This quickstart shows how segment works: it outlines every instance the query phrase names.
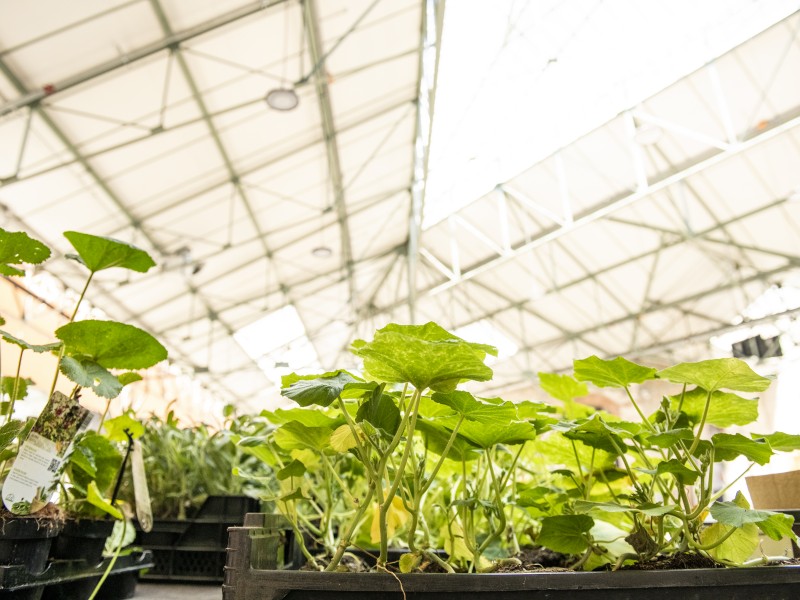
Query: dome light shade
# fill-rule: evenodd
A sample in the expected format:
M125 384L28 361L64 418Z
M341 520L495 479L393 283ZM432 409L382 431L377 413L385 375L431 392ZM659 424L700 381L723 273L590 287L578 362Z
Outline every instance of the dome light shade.
M283 111L290 111L297 107L299 103L299 98L294 89L288 88L275 88L268 92L265 99L268 106L276 110Z
M318 258L326 258L332 256L332 249L328 246L319 246L312 249L311 254Z

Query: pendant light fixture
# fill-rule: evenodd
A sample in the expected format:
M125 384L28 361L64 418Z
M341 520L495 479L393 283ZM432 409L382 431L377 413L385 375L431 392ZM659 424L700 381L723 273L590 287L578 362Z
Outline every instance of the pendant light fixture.
M292 84L288 82L286 72L289 59L289 39L290 29L289 25L290 9L290 2L285 2L284 7L284 45L283 68L280 86L269 90L265 97L265 101L270 108L280 111L290 111L296 108L299 104L299 97ZM301 29L300 44L299 65L302 70L304 42L303 41L303 30Z

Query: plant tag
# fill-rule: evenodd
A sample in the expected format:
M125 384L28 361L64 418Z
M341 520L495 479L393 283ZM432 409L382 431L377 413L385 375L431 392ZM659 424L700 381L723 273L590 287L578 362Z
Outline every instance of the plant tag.
M78 433L87 429L94 416L89 410L81 407L78 401L58 392L54 392L23 444L2 487L2 497L5 507L14 514L24 515L36 512L47 504L64 468L66 461L73 449L73 440Z
M141 444L138 439L134 439L131 454L131 464L133 480L136 513L141 529L145 532L151 531L153 524L151 505Z

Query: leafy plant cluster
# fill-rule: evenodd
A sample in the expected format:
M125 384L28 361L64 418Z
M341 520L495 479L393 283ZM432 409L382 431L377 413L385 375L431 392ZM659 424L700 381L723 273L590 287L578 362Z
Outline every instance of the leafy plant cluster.
M268 423L259 417L233 415L232 407L227 407L227 420L222 428L216 429L204 424L185 425L170 411L164 419L154 415L143 422L143 433L139 440L142 446L153 515L155 519L187 518L195 514L209 495L233 496L244 495L255 497L266 494L264 488L258 481L267 481L272 472L269 467L239 446L237 442L244 437L257 435L269 428ZM127 487L123 489L123 497L133 500L133 490ZM245 479L234 474L240 470L251 474L252 479Z
M152 335L132 325L108 320L75 320L95 274L113 267L144 273L156 264L144 250L118 240L68 230L64 235L76 252L65 257L82 265L88 273L79 297L66 324L54 331L54 342L42 345L30 343L4 330L0 330L1 342L17 348L17 359L11 375L4 374L5 365L0 364L0 380L2 392L0 407L0 484L4 481L23 442L34 425L34 418L24 422L13 417L16 403L25 400L34 381L23 375L23 360L27 352L52 353L56 358L52 381L43 383L49 388L48 398L57 403L61 402L55 387L61 374L73 384L68 398L77 401L83 389L90 389L108 402L101 420L102 425L111 402L125 386L142 378L136 371L148 368L165 359L168 352ZM94 515L99 511L121 518L123 514L110 502L111 484L121 465L123 449L138 432L137 424L129 418L108 423L100 432L88 432L78 440L61 484L62 496L68 507L79 514ZM50 257L51 251L46 245L22 232L11 232L0 229L0 274L7 276L24 276L21 266L41 264ZM35 425L52 438L65 428L64 415L61 420L41 422ZM6 324L0 316L0 325Z
M463 381L488 381L493 373L484 360L495 348L465 341L432 323L421 325L389 325L377 331L372 341L356 340L351 350L364 361L364 377L341 371L284 378L282 394L300 406L261 413L271 427L239 439L238 446L274 469L275 477L266 479L240 469L239 474L272 487L269 497L294 526L311 567L337 571L348 547L377 548L377 569L387 569L389 546L407 547L398 567L405 573L432 562L445 571L487 571L518 554L522 546L539 545L571 556L573 568L592 568L609 563L614 566L680 551L699 553L724 564L744 564L757 548L759 531L773 538L793 537L791 516L751 509L740 494L732 501L722 501L725 491L714 488L714 469L718 464L743 456L753 464L765 464L775 452L799 449L800 437L778 433L750 436L707 432L710 425L721 428L753 422L757 416L757 401L737 394L763 392L770 383L741 361L729 358L682 364L659 371L620 358L605 360L595 357L574 361L574 376L540 373L540 384L560 405L481 398L458 388ZM640 419L631 422L587 407L574 400L589 393L587 384L623 389ZM634 395L637 385L656 378L676 384L674 395L666 396L653 414L644 414Z

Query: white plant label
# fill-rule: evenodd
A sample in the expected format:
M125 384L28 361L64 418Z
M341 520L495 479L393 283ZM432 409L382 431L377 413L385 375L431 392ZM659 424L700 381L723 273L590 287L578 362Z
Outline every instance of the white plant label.
M80 406L77 400L70 398L59 392L55 392L40 415L27 438L22 445L2 488L3 505L14 514L24 515L36 512L47 504L62 473L67 459L72 451L74 438L78 433L87 429L94 415L86 409Z

